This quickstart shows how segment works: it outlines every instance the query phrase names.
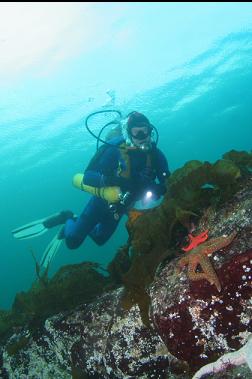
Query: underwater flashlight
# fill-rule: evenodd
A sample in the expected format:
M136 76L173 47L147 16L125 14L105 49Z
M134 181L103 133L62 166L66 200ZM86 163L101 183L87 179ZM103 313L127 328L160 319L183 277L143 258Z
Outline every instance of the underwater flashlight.
M147 191L145 195L145 199L148 200L152 198L153 194L151 191Z
M152 146L151 143L141 143L141 145L140 143L138 147L142 150L145 151L147 151L151 150Z
M153 199L153 195L152 191L148 190L145 194L142 200L142 205L144 206L148 205L148 204L152 199L153 201L152 197Z

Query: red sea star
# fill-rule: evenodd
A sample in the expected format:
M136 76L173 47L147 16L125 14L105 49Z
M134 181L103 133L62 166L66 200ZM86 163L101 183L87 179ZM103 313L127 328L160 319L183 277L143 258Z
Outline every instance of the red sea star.
M189 251L196 247L203 242L207 240L208 236L208 230L205 231L196 236L191 235L193 234L188 234L190 241L189 245L187 247L183 247L182 250L187 252L188 251Z
M225 247L230 244L236 235L236 230L227 237L223 236L213 238L205 242L198 246L193 249L180 259L178 263L180 270L188 264L188 278L193 281L202 279L206 279L208 281L212 284L214 284L219 292L221 291L221 286L219 280L209 259L208 255ZM202 272L196 272L196 269L199 264L202 268Z

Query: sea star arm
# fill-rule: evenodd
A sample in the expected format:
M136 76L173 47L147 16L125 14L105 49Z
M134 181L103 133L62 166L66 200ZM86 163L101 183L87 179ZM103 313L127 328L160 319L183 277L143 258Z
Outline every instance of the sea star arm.
M177 266L178 270L178 273L180 273L183 269L185 266L189 265L190 261L188 256L185 256L181 258L180 259Z
M212 284L215 285L219 293L221 290L221 285L216 273L210 261L206 255L204 258L203 256L200 263L202 268L202 269L205 274L205 278Z
M210 261L207 257L203 256L201 257L196 257L199 259L193 259L189 260L188 271L188 277L189 279L194 281L204 279L213 284L217 287L217 289L220 293L221 287L221 286L218 278L212 266ZM199 263L201 267L203 272L196 272L197 267Z
M188 264L188 275L189 279L194 280L206 279L212 284L214 284L219 292L221 291L221 287L220 282L209 259L208 260L208 255L225 247L231 243L237 233L236 230L227 237L225 236L218 237L205 242L191 250L191 251L187 253L186 257L181 258L179 262L179 266L180 270ZM196 273L197 265L200 264L203 272Z
M204 243L204 253L206 254L210 254L227 246L230 244L236 235L238 233L235 231L232 233L227 237L225 237L221 236L210 240Z

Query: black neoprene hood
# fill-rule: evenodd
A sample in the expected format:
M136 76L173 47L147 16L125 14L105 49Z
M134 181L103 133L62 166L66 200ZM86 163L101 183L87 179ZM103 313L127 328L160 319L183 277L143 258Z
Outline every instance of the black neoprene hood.
M143 127L148 126L150 129L151 127L151 125L147 117L142 114L143 113L136 112L132 112L129 116L127 123L127 128L129 132L133 127Z

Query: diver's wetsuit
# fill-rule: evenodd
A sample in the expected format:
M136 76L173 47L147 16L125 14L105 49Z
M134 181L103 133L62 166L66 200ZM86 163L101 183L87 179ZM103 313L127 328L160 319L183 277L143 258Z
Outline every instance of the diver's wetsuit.
M95 164L89 164L84 174L84 184L95 187L103 187L117 185L121 187L122 192L130 191L130 195L125 205L115 205L117 218L105 199L93 196L90 200L81 214L76 220L72 219L68 219L65 225L64 232L64 237L68 248L74 249L80 246L87 236L91 237L97 245L103 245L111 236L117 227L121 218L133 205L136 201L140 200L145 192L150 190L159 197L165 193L166 189L165 184L165 180L170 174L167 161L163 153L153 144L152 163L148 170L153 174L147 176L143 175L147 166L147 153L139 149L129 151L130 163L129 177L126 179L118 176L118 167L123 172L129 169L121 151L118 147L118 139L113 141L116 146L107 146L102 153L96 160ZM157 177L159 184L155 183ZM114 181L115 177L119 183Z

